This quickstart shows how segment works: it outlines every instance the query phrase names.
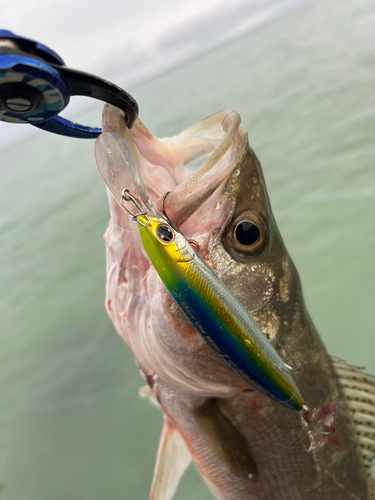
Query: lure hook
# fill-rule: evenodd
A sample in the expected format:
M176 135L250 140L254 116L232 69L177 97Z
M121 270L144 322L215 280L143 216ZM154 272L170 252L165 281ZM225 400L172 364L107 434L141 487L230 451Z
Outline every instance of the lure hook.
M146 227L150 224L150 220L149 220L147 211L142 206L137 198L130 194L129 190L126 188L124 188L121 193L121 197L120 204L129 216L131 216L133 221L138 222L141 226ZM135 214L124 204L124 201L129 202L129 201L133 202L136 207L140 212ZM146 225L138 218L142 215L147 221Z
M293 357L291 361L294 366L294 367L288 364L284 361L284 363L288 370L293 372L298 371L300 371L300 367L298 365L295 361Z
M170 194L170 190L163 195L161 202L162 213L165 218L167 221L171 226L171 227L177 231L178 231L178 229L175 225L170 219L167 214L165 208L165 203L166 197Z
M277 345L281 351L281 357L284 363L284 364L288 370L293 372L300 371L300 367L299 366L294 359L294 358L291 359L291 363L295 366L292 366L285 361L286 356L286 352L284 348L278 339L275 339L275 341Z
M196 247L196 252L199 253L200 253L200 247L197 241L192 239L188 240L189 244Z
M170 193L168 190L163 196L161 200L161 203L162 213L165 218L171 226L174 229L178 231L178 229L168 216L165 209L165 202L166 198ZM196 241L192 239L188 240L188 241L191 245L196 247L197 254L198 253L200 253L200 247L197 241Z

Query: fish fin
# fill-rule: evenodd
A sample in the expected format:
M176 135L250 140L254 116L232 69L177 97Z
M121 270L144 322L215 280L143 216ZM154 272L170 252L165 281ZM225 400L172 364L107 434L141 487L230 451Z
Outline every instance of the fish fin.
M194 418L206 447L218 463L224 464L227 469L235 476L241 478L246 478L254 482L258 480L259 471L251 450L245 438L237 428L221 409L219 401L211 398L206 401L201 407L193 412Z
M150 495L152 500L170 500L173 496L177 488L180 478L190 463L191 459L190 453L178 430L165 419L159 445Z
M155 396L152 390L149 385L141 386L138 390L138 394L141 399L148 399L150 403L160 409L160 405Z
M350 409L352 412L356 431L365 467L368 474L368 486L369 500L375 500L375 376L364 373L361 368L348 364L341 360L335 357L331 357L335 371L338 376Z

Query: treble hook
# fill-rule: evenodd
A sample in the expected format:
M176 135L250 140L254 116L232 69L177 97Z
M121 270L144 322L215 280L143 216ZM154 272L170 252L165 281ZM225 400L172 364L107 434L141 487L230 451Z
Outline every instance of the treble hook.
M286 366L288 370L293 372L294 371L300 371L300 367L298 365L295 361L293 357L292 360L291 360L294 365L294 367L292 367L292 366L288 364L284 361L284 365Z
M161 202L162 213L165 218L171 226L171 227L177 231L179 231L179 230L171 220L168 216L165 209L165 202L166 198L170 193L168 190L163 196ZM196 252L200 254L200 247L197 241L191 239L187 241L192 245L196 247Z
M121 193L121 199L120 203L121 205L127 213L127 214L131 216L133 221L138 222L141 226L146 227L151 223L147 215L147 211L143 208L138 199L131 195L128 189L124 188ZM127 202L132 201L140 212L135 214L122 202L127 200ZM137 219L142 216L148 221L145 225L141 220Z
M165 209L165 203L166 197L170 194L170 190L163 195L161 202L162 213L165 218L167 221L171 226L171 227L177 231L179 231L178 229L171 220L168 216Z
M300 368L293 358L291 360L292 364L293 362L294 367L285 362L286 354L284 347L282 345L279 340L275 338L275 341L278 347L280 348L281 352L281 357L284 363L284 364L288 370L294 372L296 371L300 371Z

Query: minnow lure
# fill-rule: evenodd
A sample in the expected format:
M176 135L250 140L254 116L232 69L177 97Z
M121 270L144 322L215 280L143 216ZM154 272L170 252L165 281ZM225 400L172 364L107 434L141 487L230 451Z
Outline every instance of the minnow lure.
M234 297L181 232L167 219L161 215L149 215L136 198L131 195L128 190L123 189L121 205L138 223L144 248L160 277L177 304L194 327L219 357L232 369L250 384L263 393L280 403L292 409L305 410L302 397L293 379L281 358L259 328L254 320ZM125 201L132 201L141 213L135 214L125 205Z

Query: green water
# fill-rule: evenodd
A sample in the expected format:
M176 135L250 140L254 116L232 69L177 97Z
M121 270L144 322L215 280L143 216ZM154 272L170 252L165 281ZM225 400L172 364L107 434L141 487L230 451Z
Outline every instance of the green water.
M129 350L117 336L104 310L105 274L104 233L109 216L105 190L93 158L93 142L60 138L38 131L30 138L1 152L0 218L1 236L1 300L0 500L89 500L147 499L162 419L160 413L136 395L142 383ZM139 102L142 120L157 135L170 135L223 108L232 108L240 112L252 146L262 163L276 219L287 246L299 270L308 307L329 352L375 372L374 326L375 270L375 96L375 3L363 0L330 0L306 5L241 38L129 91ZM212 498L192 466L183 480L176 499ZM99 117L93 112L85 118L93 124Z

